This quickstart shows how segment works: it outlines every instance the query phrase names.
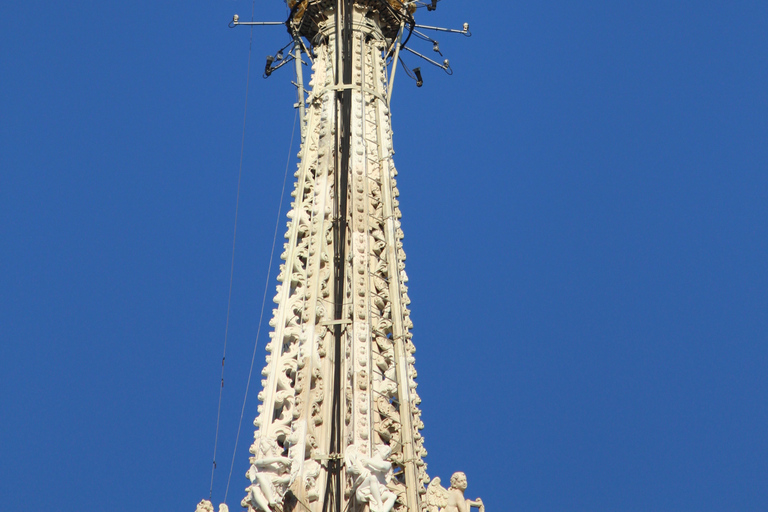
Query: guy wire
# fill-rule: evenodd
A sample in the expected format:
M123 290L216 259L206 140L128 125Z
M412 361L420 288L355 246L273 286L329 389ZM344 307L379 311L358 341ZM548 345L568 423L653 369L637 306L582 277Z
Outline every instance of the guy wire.
M243 160L245 135L251 62L253 33L253 26L251 26L247 66L246 89L245 94L244 109L238 177L235 215L230 275L226 320L220 384L217 412L216 428L209 496L209 500L212 499L212 493L215 470L217 465L216 461L223 389L224 385L224 372L231 306L231 299L232 295L235 252L241 183ZM252 8L251 21L253 21L255 13L255 0L252 1Z
M296 124L298 116L298 110L296 110L293 125L284 177L273 239L265 285L256 337L244 396L233 453L232 461L228 478L224 499L225 503L228 494L237 448L240 433L249 389L250 385L258 342L262 325L264 312L270 280L271 271L278 232L282 209L284 196L293 147L293 143L296 129Z

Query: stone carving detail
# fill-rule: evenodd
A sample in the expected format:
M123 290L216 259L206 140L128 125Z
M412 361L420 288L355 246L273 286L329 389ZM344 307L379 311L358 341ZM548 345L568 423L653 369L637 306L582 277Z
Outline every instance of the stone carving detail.
M202 500L197 506L195 512L215 512L212 503L208 500ZM219 512L230 512L226 504L223 503L219 505Z
M207 500L202 500L197 506L195 512L214 512L214 510L213 506L211 502Z
M353 445L347 448L345 460L347 473L353 478L353 489L356 489L355 496L359 503L367 503L369 508L370 512L391 512L397 496L387 487L392 478L392 464L387 460L390 454L390 448L386 445L378 445L372 457L366 457L360 454L359 448Z
M393 150L390 112L386 100L387 81L384 55L392 44L381 35L373 3L356 6L354 29L351 147L347 196L349 208L345 271L344 310L340 321L334 318L334 203L336 195L336 136L335 33L331 14L318 22L320 38L315 42L305 127L281 260L270 332L251 453L250 485L243 503L251 511L276 512L289 490L299 502L318 512L324 491L328 458L345 455L348 475L359 485L354 494L358 502L367 503L371 512L418 510L430 479L426 469L415 369L405 259ZM334 364L342 364L342 443L350 448L343 454L330 454L329 444ZM342 361L334 361L334 323L342 323Z
M319 494L316 487L317 483L317 479L320 474L321 468L320 464L316 461L310 460L305 463L304 484L307 499L310 503L319 500Z
M451 485L447 490L441 486L441 481L439 477L435 477L430 483L426 494L427 512L469 512L472 507L479 508L479 512L485 512L482 500L478 498L474 501L464 498L464 492L467 487L467 482L466 475L462 472L455 472L450 479Z
M247 487L248 494L242 501L241 505L249 510L260 510L264 512L272 512L282 499L292 479L290 470L292 461L290 458L282 456L280 448L272 438L261 438L259 453L264 455L260 458L253 457L251 466L246 474L247 478L251 481L251 486Z

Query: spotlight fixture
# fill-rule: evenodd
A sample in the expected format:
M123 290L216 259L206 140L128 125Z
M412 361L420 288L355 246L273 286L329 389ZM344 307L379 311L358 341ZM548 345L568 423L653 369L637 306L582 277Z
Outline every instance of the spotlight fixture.
M417 68L413 68L413 71L416 76L417 80L417 87L422 87L423 83L423 80L420 67L415 67Z
M266 77L270 76L273 70L272 67L272 63L273 63L275 59L273 56L269 55L266 60L265 72L264 73Z

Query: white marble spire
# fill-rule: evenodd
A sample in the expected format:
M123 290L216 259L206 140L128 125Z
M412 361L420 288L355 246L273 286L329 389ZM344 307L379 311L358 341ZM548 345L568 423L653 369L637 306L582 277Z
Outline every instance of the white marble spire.
M251 481L241 504L250 511L326 511L420 512L427 507L426 492L427 477L414 361L407 281L393 151L385 56L393 47L403 18L411 16L399 2L388 0L344 1L347 27L344 46L337 48L342 29L335 24L342 1L291 1L293 27L311 42L314 54L301 149L277 287L257 418L247 478ZM340 174L346 173L346 190L339 190ZM351 79L338 76L351 63ZM346 194L346 205L340 211L338 193ZM331 486L333 467L339 476Z

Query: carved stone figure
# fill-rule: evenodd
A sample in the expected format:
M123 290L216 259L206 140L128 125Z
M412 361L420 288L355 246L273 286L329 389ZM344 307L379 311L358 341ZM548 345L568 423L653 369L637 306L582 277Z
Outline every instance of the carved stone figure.
M390 447L382 444L377 446L373 456L369 458L361 456L354 445L348 448L346 458L347 472L354 477L354 486L357 490L355 496L359 502L368 503L370 512L391 512L397 497L387 486L392 477L392 464L387 460L391 452Z
M208 500L203 499L197 506L195 512L215 512L212 503ZM227 505L222 502L219 506L219 512L229 512Z
M441 481L439 477L433 478L428 487L426 497L428 512L469 512L472 507L479 508L479 512L484 512L484 506L482 501L479 497L474 501L464 498L464 492L467 487L467 482L466 475L462 472L455 472L450 479L451 487L447 490L441 486Z
M203 499L197 506L195 512L214 512L214 509L212 503L208 500Z
M278 504L291 480L290 467L292 462L290 458L282 456L280 448L274 440L269 438L262 438L260 444L260 451L263 457L254 461L246 474L252 484L248 489L248 494L240 505L265 512L272 512Z

